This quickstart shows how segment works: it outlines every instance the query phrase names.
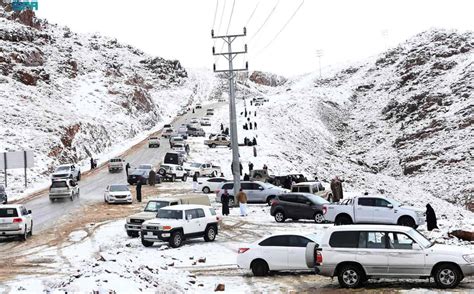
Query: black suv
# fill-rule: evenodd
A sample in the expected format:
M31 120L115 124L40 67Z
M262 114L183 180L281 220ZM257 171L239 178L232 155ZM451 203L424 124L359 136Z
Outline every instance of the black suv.
M272 201L271 212L277 222L284 222L288 217L294 220L305 219L313 219L317 223L325 222L323 210L323 205L329 203L328 201L316 195L308 193L288 193L279 195Z

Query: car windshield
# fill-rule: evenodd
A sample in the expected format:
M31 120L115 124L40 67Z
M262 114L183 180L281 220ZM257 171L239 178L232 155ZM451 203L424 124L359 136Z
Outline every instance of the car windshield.
M149 201L144 211L147 212L156 212L161 208L169 206L169 202L167 201Z
M201 164L199 163L193 163L192 162L191 167L196 167L197 168L201 167Z
M423 235L414 229L410 229L407 233L407 234L419 243L422 247L427 248L431 247L434 243L433 243L429 240Z
M321 197L314 195L310 194L305 196L310 199L310 201L314 203L315 204L320 205L329 203L329 202Z
M54 181L51 186L51 188L66 188L68 187L66 181Z
M147 164L142 164L138 166L138 169L146 170L147 169L151 169L151 165Z
M129 189L127 185L111 185L110 188L110 192L118 192L129 191Z
M180 210L179 210L160 209L159 209L157 213L157 218L166 219L182 219L183 217L183 212Z
M61 166L56 168L56 172L63 171L69 171L70 169L70 167L68 166Z

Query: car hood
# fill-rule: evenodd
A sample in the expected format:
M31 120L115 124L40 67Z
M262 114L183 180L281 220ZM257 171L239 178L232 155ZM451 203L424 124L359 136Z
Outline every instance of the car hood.
M128 219L134 218L135 219L142 219L149 220L155 218L156 214L156 212L141 212L136 214L135 214L128 217Z
M418 208L411 206L400 205L399 208L403 209L410 210L421 213L425 213L425 210L423 209Z
M151 219L144 222L143 225L165 226L180 227L182 227L182 220L167 219L163 219L153 218L155 219Z
M436 244L427 249L428 250L434 253L440 253L448 255L460 256L468 254L474 254L474 250L464 247L453 245Z

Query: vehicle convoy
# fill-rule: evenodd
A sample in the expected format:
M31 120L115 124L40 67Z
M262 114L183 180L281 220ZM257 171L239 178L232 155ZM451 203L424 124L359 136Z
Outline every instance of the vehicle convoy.
M148 138L148 146L149 148L153 148L157 147L156 148L160 147L160 138L156 136L153 136Z
M257 181L241 181L241 189L246 193L248 202L261 203L266 203L270 206L272 201L277 195L289 192L286 190L275 186L270 184ZM233 193L233 189L234 185L233 182L225 182L216 192L216 201L221 203L221 197L225 190L227 190L229 194L229 205L233 205L235 200Z
M5 188L3 185L0 185L0 204L7 204L8 202L8 197L6 193Z
M149 201L146 206L143 212L138 213L127 217L125 227L128 236L133 237L138 237L141 229L142 223L147 220L155 218L158 210L164 207L183 204L196 204L210 206L210 202L208 196L198 195L187 195L185 196L169 198L160 198Z
M198 181L198 188L196 188L206 194L209 193L214 192L220 188L224 182L228 182L228 180L224 178L220 177L216 177L214 178L208 178L210 179L204 178L199 178Z
M203 237L206 242L214 241L218 233L218 227L220 219L213 208L209 206L199 205L177 205L159 209L155 218L144 222L140 232L142 244L146 247L150 247L156 242L162 241L169 242L170 246L174 248L180 247L186 239Z
M108 169L111 173L116 171L120 171L119 172L123 170L124 160L120 158L116 157L118 158L113 158L109 160L108 165Z
M204 144L211 148L214 148L218 146L222 146L231 147L231 143L228 137L224 135L219 135L211 139L207 140L204 141Z
M306 271L310 270L306 263L306 248L308 243L320 243L321 236L317 234L284 233L286 234L276 234L265 237L251 244L243 245L238 249L237 262L238 267L244 269L251 269L255 276L265 276L271 271L286 271L291 270L302 271Z
M72 201L73 201L75 197L79 197L80 192L79 188L77 184L74 180L68 179L59 179L57 180L53 180L51 185L49 189L49 198L51 202L53 202L57 199L64 199L68 198Z
M381 278L426 279L433 277L439 288L455 288L465 277L474 275L474 250L459 246L435 244L427 239L415 229L403 226L367 225L331 226L323 235L315 254L307 254L306 260L309 267L314 267L317 273L324 276L337 277L340 285L346 288L358 288L370 278Z
M127 203L131 204L132 202L132 196L130 190L128 186L123 184L113 184L107 186L104 193L104 202L107 203Z
M23 205L16 204L14 205L4 205L0 206L0 236L5 237L17 236L24 241L33 234L33 219L31 210L27 210Z
M412 207L404 206L395 201L395 200L383 197L367 196L359 196L348 200L340 204L326 204L324 208L325 213L324 217L328 222L333 222L337 225L360 223L392 224L396 224L415 228L425 223L425 213L423 210Z
M276 196L271 205L271 210L270 212L277 222L283 222L287 219L290 218L295 221L302 219L309 219L313 220L317 223L323 223L325 220L323 214L323 206L329 203L328 201L319 196L308 193L288 193Z
M332 200L332 192L330 191L325 191L325 189L321 182L314 181L316 182L302 182L292 185L291 190L292 192L299 193L309 193L320 196L321 197L328 200Z
M189 175L193 175L197 173L197 177L203 176L207 176L214 177L221 174L221 170L219 166L216 166L210 163L197 163L195 162L185 168L187 172L188 171Z
M173 182L177 180L175 179L180 179L184 182L187 180L188 174L184 169L182 166L173 164L161 164L158 173L164 180L167 180Z
M80 182L81 174L80 168L73 164L65 164L57 167L51 177L52 180L61 179L73 179Z

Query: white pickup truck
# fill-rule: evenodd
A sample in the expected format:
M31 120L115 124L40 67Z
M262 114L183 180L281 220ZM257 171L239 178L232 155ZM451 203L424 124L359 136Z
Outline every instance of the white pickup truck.
M205 176L215 177L221 174L221 168L218 166L213 165L210 163L193 163L189 166L185 167L185 169L188 173L192 177L196 172L198 177Z
M395 200L383 197L371 196L361 196L344 200L342 203L327 204L323 206L324 217L326 221L333 222L337 225L359 223L388 224L396 224L415 228L425 223L425 212L421 209L401 205Z

